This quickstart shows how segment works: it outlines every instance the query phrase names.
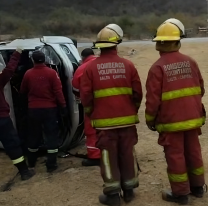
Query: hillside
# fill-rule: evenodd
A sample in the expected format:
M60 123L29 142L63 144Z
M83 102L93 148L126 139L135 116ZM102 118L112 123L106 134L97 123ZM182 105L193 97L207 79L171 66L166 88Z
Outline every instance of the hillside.
M182 0L184 1L178 0L171 1L157 0L158 1L152 0L119 0L86 0L43 0L45 1L39 0L32 1L24 0L14 0L10 1L6 0L0 0L0 10L3 11L7 11L7 12L11 11L17 14L21 14L31 12L36 12L37 14L40 12L47 12L52 10L58 7L72 7L77 10L86 14L97 15L110 15L114 16L126 14L137 15L135 16L141 15L146 13L155 12L163 14L170 10L174 12L178 12L189 13L195 15L206 12L206 0Z
M180 18L187 27L197 28L199 26L206 26L206 0L176 0L172 1L156 0L118 0L86 0L37 0L33 1L23 0L14 0L10 1L6 0L0 0L0 34L13 33L17 36L23 35L27 36L33 34L33 35L42 34L61 34L66 35L77 34L81 34L85 36L96 33L107 23L115 22L120 24L124 29L126 34L139 37L142 35L152 35L159 24L163 22L166 18L173 17Z

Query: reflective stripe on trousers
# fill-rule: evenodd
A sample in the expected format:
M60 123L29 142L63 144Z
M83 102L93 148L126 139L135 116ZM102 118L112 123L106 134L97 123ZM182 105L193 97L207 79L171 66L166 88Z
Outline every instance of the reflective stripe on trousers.
M28 148L28 151L33 153L38 152L39 149L34 149Z
M188 175L187 173L181 174L172 174L168 173L168 177L171 182L176 182L181 183L179 182L184 182L188 181ZM200 167L200 168L193 169L188 172L192 174L194 175L198 175L196 176L203 175L204 173L204 167Z
M134 167L135 177L133 179L125 181L126 182L123 182L125 188L131 187L134 186L132 187L137 186L138 186L139 182L138 177L139 174L138 169L136 156L135 147L133 151L134 163Z
M14 165L20 163L24 161L24 157L23 156L17 159L13 160L12 161Z
M116 126L129 125L139 123L139 120L138 115L132 115L130 116L118 117L114 118L102 119L91 120L92 127L98 128L111 127Z
M172 182L184 182L188 181L188 174L187 173L181 174L172 174L168 173L168 177L171 183Z
M108 180L112 180L112 176L110 164L109 156L109 152L107 150L103 150L102 153L103 163L105 167L105 173L106 177Z
M47 153L51 154L54 153L58 153L58 149L54 149L52 150L47 150Z
M204 173L204 167L200 167L200 168L193 169L188 172L192 174L198 176L205 174Z
M104 183L105 187L107 187L110 188L108 187L115 188L120 188L120 182L113 182L111 183Z
M105 169L105 176L107 180L104 184L105 188L104 189L104 193L108 191L116 191L114 190L120 189L120 182L116 181L113 180L110 164L109 156L109 152L107 150L103 150L102 153L102 158Z
M87 149L92 149L99 150L99 149L95 147L87 146Z

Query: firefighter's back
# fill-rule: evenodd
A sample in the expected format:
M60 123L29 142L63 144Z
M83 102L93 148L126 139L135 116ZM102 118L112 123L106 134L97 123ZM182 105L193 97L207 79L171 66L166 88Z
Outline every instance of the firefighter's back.
M101 172L105 185L103 191L103 195L99 195L99 202L104 205L120 205L120 198L119 194L122 186L124 196L124 200L127 204L132 201L134 197L133 189L138 187L138 171L135 165L136 161L133 154L133 149L138 140L137 130L135 124L138 123L138 118L137 114L142 98L142 91L140 79L137 71L133 64L127 60L120 58L117 54L117 45L122 42L123 31L117 24L109 24L98 33L96 42L94 44L94 48L99 48L101 52L100 57L90 63L85 70L81 79L80 95L83 106L84 106L86 115L88 115L91 120L92 125L96 130L96 147L100 149L102 154L101 161Z
M90 69L93 76L94 107L94 110L92 114L93 124L96 127L109 127L127 125L138 123L137 108L133 99L133 91L132 84L134 76L138 76L137 72L133 64L129 61L125 59L118 56L116 50L113 50L109 52L103 52L101 56L92 62L88 67ZM140 82L139 77L138 77L138 81Z
M54 86L53 87L54 82L58 77L56 72L50 68L49 69L46 65L42 64L43 65L37 65L32 69L28 70L28 71L25 76L26 82L27 80L28 93L29 107L32 108L46 108L57 107L56 97L53 90Z
M198 67L196 62L190 57L179 52L173 52L171 53L164 53L158 61L152 68L154 72L162 73L163 78L162 89L162 102L159 114L158 113L157 123L169 123L182 122L192 120L194 124L201 126L202 118L202 109L201 98L204 92L203 85L203 81ZM184 130L189 129L184 126ZM159 69L157 72L156 68Z

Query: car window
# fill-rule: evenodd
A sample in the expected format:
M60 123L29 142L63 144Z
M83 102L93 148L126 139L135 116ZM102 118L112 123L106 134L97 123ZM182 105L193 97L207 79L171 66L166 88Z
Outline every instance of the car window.
M78 63L76 59L68 47L64 45L60 45L63 50L71 62L73 64L79 65L78 64Z
M49 46L45 46L39 49L45 54L46 59L45 63L46 61L46 64L55 65L56 65L56 66L60 64L60 62L59 58L54 50Z

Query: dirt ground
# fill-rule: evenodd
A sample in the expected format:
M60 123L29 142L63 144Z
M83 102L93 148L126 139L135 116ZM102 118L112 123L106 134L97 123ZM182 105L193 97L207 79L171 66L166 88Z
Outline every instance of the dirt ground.
M19 176L13 185L10 192L0 192L0 206L87 206L99 206L98 200L98 196L102 191L103 182L100 176L98 167L85 168L81 166L81 159L71 157L64 159L59 159L60 168L58 172L52 175L47 174L43 163L44 159L41 157L38 163L36 176L30 180L22 183ZM166 163L164 157L163 149L157 143L157 134L147 129L144 119L145 100L144 98L139 114L141 123L138 126L139 141L136 147L137 156L142 170L140 174L140 187L136 191L136 199L128 206L170 206L175 204L165 202L161 200L161 190L170 186L169 185L166 173ZM121 55L131 60L135 64L138 69L144 89L147 73L150 67L159 56L155 50L153 45L147 45L126 46L120 46L119 49ZM183 43L181 51L193 57L198 62L200 69L205 81L205 86L208 90L208 43ZM17 171L12 165L10 161L2 151L0 154L0 186L6 183L9 179L15 175ZM208 171L208 153L207 124L203 128L203 134L200 138L204 160L205 170ZM197 206L207 205L208 197L206 193L204 199L196 199L191 197L190 205ZM208 98L206 93L203 102L208 109ZM79 148L72 152L85 149L83 144ZM135 49L135 53L130 55L131 49ZM208 179L208 172L205 173L206 179Z

